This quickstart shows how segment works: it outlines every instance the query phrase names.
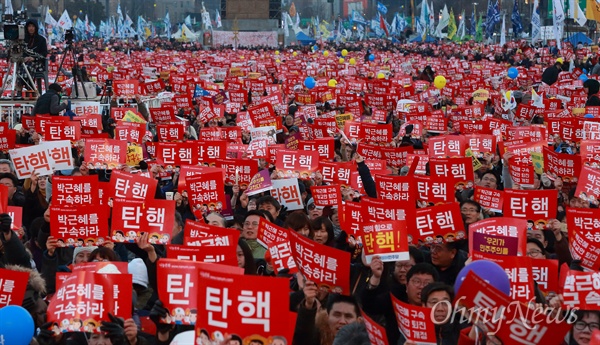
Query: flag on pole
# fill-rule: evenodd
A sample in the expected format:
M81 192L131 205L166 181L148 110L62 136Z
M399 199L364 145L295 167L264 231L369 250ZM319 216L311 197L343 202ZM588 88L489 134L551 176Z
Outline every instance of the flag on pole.
M358 11L354 10L353 9L352 14L351 21L354 23L364 25L368 24L367 23L365 19Z
M186 26L190 26L191 28L192 23L191 16L189 15L187 15L184 20L184 22Z
M167 37L170 41L171 37L171 24L168 9L167 11L164 20L165 28Z
M460 17L460 21L459 26L457 31L457 35L454 38L454 40L461 40L465 37L466 33L466 24L465 12L463 11L461 16Z
M66 9L65 9L58 21L58 26L65 30L71 29L73 26L72 20L71 19Z
M483 39L483 28L484 26L482 17L481 14L477 24L475 38L476 42L481 42Z
M500 40L500 46L504 46L506 43L506 34L505 32L506 28L505 19L505 15L503 15L502 18L502 22Z
M120 2L119 2L117 6L117 12L118 20L124 20L123 14L121 9Z
M486 38L489 38L493 36L495 26L500 20L500 15L499 8L497 0L496 1L495 5L493 5L491 0L489 0L488 3L487 17L485 25L486 29Z
M471 22L470 34L471 36L475 36L477 31L477 26L475 14L475 10L473 10L470 22Z
M449 17L448 26L448 33L447 35L448 39L453 39L457 32L457 29L455 17L453 11L453 9L451 8Z
M435 25L434 9L433 5L433 1L432 0L431 4L428 9L429 19L429 27L430 33L434 33L436 28Z
M600 7L599 9L597 5L595 0L586 0L586 18L590 20L595 20L596 22L600 22Z
M387 7L382 3L378 1L377 4L377 8L378 12L379 12L384 15L387 14Z
M217 28L221 28L222 26L221 18L220 13L220 12L217 8L216 10L216 20L215 20Z
M44 23L50 25L53 27L57 26L58 23L57 22L53 17L50 12L50 10L51 9L47 8Z
M297 13L296 8L294 2L292 2L290 7L289 10L289 14L291 17L295 17Z
M12 5L12 1L10 0L5 0L5 12L3 13L12 15L14 14L14 10Z
M438 37L442 37L442 30L444 30L449 24L449 15L446 4L444 7L441 13L441 17L438 23L436 30L436 34Z
M523 32L523 27L521 19L521 16L518 10L517 1L519 0L514 0L513 13L512 11L511 20L514 34L517 35Z
M389 31L387 27L387 25L384 18L382 14L380 12L379 17L379 26L385 33L386 37L390 36L389 35Z
M555 39L556 37L557 45L558 49L562 49L562 40L564 24L565 17L562 0L553 0L553 32Z
M532 25L532 43L534 43L541 40L541 22L540 15L539 0L534 0L532 15L531 21Z
M284 37L288 37L289 35L289 29L288 25L287 18L286 19L287 13L285 12L282 13L281 23L282 27L284 30ZM217 14L218 16L218 13Z
M212 29L212 25L211 21L210 16L207 10L205 9L204 2L202 2L202 8L201 12L202 18L202 22L204 30Z
M580 26L584 26L586 24L587 20L586 16L585 15L581 9L577 0L569 0L568 4L569 6L569 18L571 18L575 20Z

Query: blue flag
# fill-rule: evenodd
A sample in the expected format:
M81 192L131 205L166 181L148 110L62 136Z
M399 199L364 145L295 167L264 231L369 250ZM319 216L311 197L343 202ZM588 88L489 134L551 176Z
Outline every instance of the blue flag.
M352 12L351 22L354 23L364 25L368 24L367 23L367 21L365 19L358 11L354 10Z
M494 6L491 1L488 2L487 17L485 24L486 32L486 37L489 38L493 36L495 26L500 20L500 15L499 6L497 0Z
M194 92L194 98L197 98L209 95L210 93L207 91L203 89L198 85L196 85Z
M523 31L523 27L521 19L521 16L518 10L517 4L517 0L515 0L514 3L513 11L511 16L511 20L513 27L513 31L515 35L517 35Z
M473 36L477 35L476 34L476 26L475 11L473 11L471 18L471 23L470 34Z
M387 15L387 11L388 11L386 6L382 3L381 2L377 2L377 10L381 13L385 15L386 13Z

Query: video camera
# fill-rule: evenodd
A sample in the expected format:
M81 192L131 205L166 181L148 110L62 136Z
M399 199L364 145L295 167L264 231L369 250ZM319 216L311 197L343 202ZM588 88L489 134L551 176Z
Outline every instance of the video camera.
M4 36L5 40L16 41L22 41L25 39L26 25L27 16L26 11L17 11L13 14L3 14L2 16Z
M69 29L65 31L64 37L67 44L72 44L74 39L74 34L73 29Z

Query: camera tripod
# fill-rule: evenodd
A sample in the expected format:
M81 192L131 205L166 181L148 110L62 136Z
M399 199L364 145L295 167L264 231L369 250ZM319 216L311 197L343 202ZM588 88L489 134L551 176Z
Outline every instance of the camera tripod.
M73 80L72 91L70 97L76 99L80 97L79 92L78 83L81 83L84 95L86 100L88 99L87 91L85 88L83 75L78 63L77 55L74 50L72 42L67 42L63 57L59 65L56 78L54 82L56 83L61 73L62 69L65 60L69 55L73 59L73 63L72 74Z
M9 57L9 63L8 70L5 76L3 81L2 88L0 91L0 96L4 94L10 81L11 89L10 87L11 93L10 99L13 100L20 94L22 90L17 90L16 88L19 83L18 80L20 78L28 89L35 90L37 96L39 96L39 91L36 87L35 83L29 71L28 66L24 63L24 59L22 53L20 54L16 54ZM25 78L16 74L20 67L26 72L26 78Z

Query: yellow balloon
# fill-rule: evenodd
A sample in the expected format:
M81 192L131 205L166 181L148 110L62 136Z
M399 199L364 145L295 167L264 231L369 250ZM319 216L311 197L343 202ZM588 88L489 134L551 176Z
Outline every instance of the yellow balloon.
M348 55L348 51L345 49L344 48L341 52L341 55L344 57Z
M332 88L336 87L337 83L337 81L333 79L330 79L328 82L328 86Z
M377 79L383 79L385 78L385 74L381 72L377 74Z
M276 63L280 63L281 62L278 58L276 61Z
M297 56L297 52L294 51L292 54L294 57Z
M441 90L441 89L445 87L446 83L447 82L445 77L443 76L436 76L434 80L434 85L436 88Z
M326 57L330 56L329 55L329 53L327 50L323 52L323 56Z
M277 49L275 52L275 55L279 55L280 53Z
M240 56L240 59L244 59L244 56Z
M345 60L344 58L339 58L339 60L338 60L340 64L342 64L346 61Z
M349 61L351 65L355 65L356 64L356 60L353 58L352 57Z

